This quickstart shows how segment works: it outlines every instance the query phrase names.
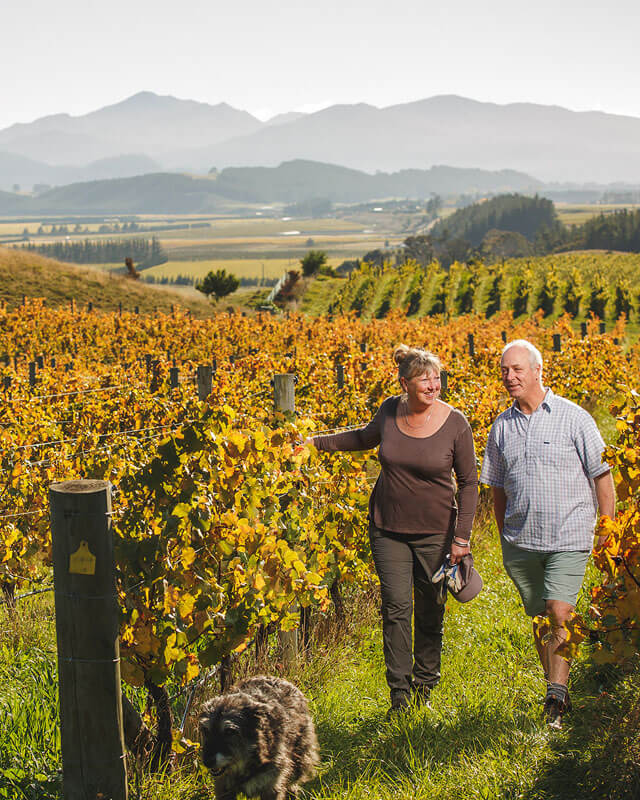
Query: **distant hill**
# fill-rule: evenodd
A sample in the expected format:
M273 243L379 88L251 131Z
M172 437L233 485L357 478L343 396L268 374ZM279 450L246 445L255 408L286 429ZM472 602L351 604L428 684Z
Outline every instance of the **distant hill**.
M55 306L68 304L74 298L79 308L86 308L91 301L95 310L113 311L122 303L123 310L133 311L137 305L141 313L151 313L156 309L168 312L172 305L186 308L199 317L209 316L213 313L211 304L203 297L152 286L117 275L109 274L93 269L65 264L33 254L0 247L0 298L13 308L21 303L23 295L34 298L45 298L48 304Z
M225 207L234 202L246 203L275 202L291 203L323 197L334 202L356 202L393 197L427 198L433 193L439 194L472 192L489 193L509 191L538 191L543 185L529 176L508 170L497 172L436 166L429 170L407 170L393 174L381 173L373 175L333 165L304 161L285 162L276 168L229 168L207 178L169 173L157 173L130 178L72 184L54 189L32 198L0 192L0 214L147 213L206 213ZM15 198L15 207L12 211L11 198Z
M380 170L391 173L411 169L425 170L440 164L493 171L509 169L530 174L543 181L586 183L640 182L640 118L596 112L575 112L564 108L526 103L499 105L448 95L380 108L365 104L335 105L311 114L285 113L265 122L224 103L210 105L142 91L118 103L81 116L57 114L26 124L17 124L0 131L0 150L56 166L83 166L94 161L130 153L140 153L159 163L162 169L206 173L211 167L252 166L275 166L286 161L303 160L334 164L371 173ZM0 187L7 185L0 175Z
M434 237L458 238L466 241L475 248L480 244L487 233L492 230L515 232L521 234L532 242L542 227L551 228L559 222L553 203L549 199L538 197L528 197L516 194L498 196L485 202L474 204L458 210L450 216L437 222L431 232Z
M39 184L52 186L69 184L75 182L135 176L159 171L160 167L157 162L145 155L121 155L101 159L82 167L70 166L54 166L17 154L0 151L0 189L9 191L16 183L23 190L32 191L32 187Z

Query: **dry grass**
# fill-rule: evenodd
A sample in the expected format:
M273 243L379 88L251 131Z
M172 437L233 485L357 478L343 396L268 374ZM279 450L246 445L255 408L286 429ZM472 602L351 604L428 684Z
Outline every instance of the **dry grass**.
M131 280L123 276L109 274L95 269L65 264L29 253L23 253L0 247L0 298L11 307L21 305L23 296L34 298L43 298L52 306L64 305L73 298L80 307L91 302L96 310L115 310L121 302L123 309L132 311L137 305L141 313L151 313L155 310L168 312L172 305L186 308L198 316L210 316L212 312L211 304L201 295L191 289L184 291L153 286Z

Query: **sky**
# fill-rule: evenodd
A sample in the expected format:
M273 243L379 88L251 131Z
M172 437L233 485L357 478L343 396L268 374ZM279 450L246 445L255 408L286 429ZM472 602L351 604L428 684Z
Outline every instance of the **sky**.
M337 103L367 103L381 107L442 94L454 94L495 103L524 102L559 105L575 110L598 110L640 117L640 61L636 55L640 32L640 3L636 0L554 0L483 0L451 0L435 3L430 0L327 0L311 3L300 0L181 0L100 0L23 0L6 4L2 11L0 58L0 128L59 112L79 115L116 102L143 90L214 104L223 101L264 119L291 110L313 111Z

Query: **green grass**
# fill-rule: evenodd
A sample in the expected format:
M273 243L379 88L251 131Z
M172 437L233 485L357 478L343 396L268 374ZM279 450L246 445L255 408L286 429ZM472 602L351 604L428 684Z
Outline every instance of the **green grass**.
M596 668L583 656L573 668L572 687L575 709L562 732L552 732L542 722L539 701L545 687L532 643L530 626L511 583L503 571L494 527L481 522L475 534L476 563L486 585L479 598L464 606L448 600L441 684L434 691L430 708L417 709L387 722L388 692L385 682L379 618L375 599L350 598L348 632L339 638L333 628L321 625L309 660L301 659L285 672L275 651L267 664L258 665L246 654L236 663L237 676L258 671L280 672L298 683L309 697L321 748L321 764L317 778L307 785L303 796L309 800L407 800L411 799L538 800L633 800L640 778L640 708L637 697L640 686L640 669ZM17 619L8 619L5 610L0 611L0 718L0 797L33 800L60 800L55 649L50 594L21 602ZM181 762L174 776L131 776L129 796L143 800L189 800L212 796L212 783L190 755ZM179 694L174 711L181 713L184 698ZM195 728L193 714L186 734Z

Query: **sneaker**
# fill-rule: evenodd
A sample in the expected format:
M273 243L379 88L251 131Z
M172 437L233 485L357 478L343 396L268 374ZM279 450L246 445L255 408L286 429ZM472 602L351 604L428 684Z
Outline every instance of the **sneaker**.
M399 713L406 711L410 708L410 695L407 690L399 689L391 689L391 705L387 713L388 718L392 717Z
M412 697L416 705L420 707L430 707L430 695L433 687L420 683L416 683L411 686Z
M561 684L549 682L543 710L544 716L546 721L549 726L557 730L561 729L564 715L571 710L571 703L567 687Z

